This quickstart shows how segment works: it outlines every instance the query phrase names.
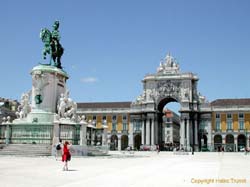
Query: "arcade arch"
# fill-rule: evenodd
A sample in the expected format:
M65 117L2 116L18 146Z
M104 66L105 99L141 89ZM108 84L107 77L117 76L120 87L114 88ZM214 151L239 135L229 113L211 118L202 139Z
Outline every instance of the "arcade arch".
M201 142L203 148L207 148L208 144L207 141L208 143L208 139L206 135L204 134L203 133L201 140L203 140L202 144Z
M231 134L227 134L225 138L225 144L226 142L225 149L226 151L230 152L235 151L234 136Z
M125 150L128 146L128 136L126 135L122 135L121 138L121 150Z
M117 150L118 148L118 139L117 135L112 135L110 141L110 150Z
M175 147L178 147L180 142L180 117L179 112L181 107L177 100L174 99L170 97L169 97L162 99L159 103L157 108L158 110L158 114L157 118L158 120L158 136L159 138L158 143L160 144L160 148L163 150L171 150Z
M243 134L239 134L241 135L238 135L237 139L237 143L238 151L242 151L240 150L246 147L246 136Z
M140 150L141 142L141 136L142 135L138 134L136 136L135 134L134 141L134 147L136 150Z
M222 136L219 134L218 134L214 136L214 147L215 151L220 151L220 149L222 146Z

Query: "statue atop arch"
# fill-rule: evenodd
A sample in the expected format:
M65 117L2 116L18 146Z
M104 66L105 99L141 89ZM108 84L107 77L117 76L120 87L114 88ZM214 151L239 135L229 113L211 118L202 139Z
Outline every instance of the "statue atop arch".
M180 67L179 69L179 65L174 57L170 55L170 54L169 52L163 60L161 60L160 65L157 69L157 73L168 74L174 74L179 73Z
M49 29L45 28L42 29L40 33L40 38L41 38L43 43L44 43L43 55L43 59L46 59L46 54L50 55L50 60L49 65L52 65L52 60L53 62L55 67L62 69L61 62L61 57L63 54L64 50L60 43L60 34L58 28L59 30L59 21L55 21L54 23L52 32L49 31Z

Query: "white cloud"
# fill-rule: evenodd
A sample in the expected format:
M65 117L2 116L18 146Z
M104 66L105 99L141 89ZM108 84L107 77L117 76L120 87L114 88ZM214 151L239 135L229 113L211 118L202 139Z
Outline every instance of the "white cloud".
M94 77L88 77L84 78L81 78L81 82L86 83L94 83L98 81L98 79Z

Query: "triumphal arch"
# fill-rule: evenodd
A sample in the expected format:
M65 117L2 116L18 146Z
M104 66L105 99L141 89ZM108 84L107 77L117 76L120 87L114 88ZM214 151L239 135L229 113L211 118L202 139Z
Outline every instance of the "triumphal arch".
M138 141L135 141L139 139L140 144L150 146L163 143L163 112L164 106L170 102L178 102L180 105L180 146L184 149L190 150L192 149L198 150L198 142L199 136L203 133L207 133L212 132L208 129L200 128L200 124L205 121L208 128L211 128L211 109L208 102L204 99L206 98L200 94L197 89L198 81L199 80L198 76L192 73L182 73L176 60L169 53L160 63L155 74L148 74L142 79L143 87L142 94L132 103L130 117L130 133L129 144L136 148ZM211 138L208 138L208 144L211 143ZM140 126L141 131L135 130ZM206 137L211 137L208 133Z

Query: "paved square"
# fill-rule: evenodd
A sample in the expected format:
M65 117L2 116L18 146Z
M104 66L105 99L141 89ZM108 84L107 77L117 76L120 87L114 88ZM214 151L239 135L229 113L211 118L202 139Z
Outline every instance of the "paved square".
M34 187L64 187L82 186L87 187L98 186L103 187L107 186L112 187L128 187L136 186L140 187L144 186L151 187L156 186L181 187L188 186L193 187L197 186L220 187L245 187L250 186L250 155L244 155L244 153L226 153L222 154L214 153L195 153L195 155L175 155L169 152L161 152L158 154L155 152L136 152L133 154L117 152L111 152L111 156L101 157L73 157L69 164L70 171L62 171L63 163L60 161L56 161L54 157L22 157L0 156L0 183L2 187Z

